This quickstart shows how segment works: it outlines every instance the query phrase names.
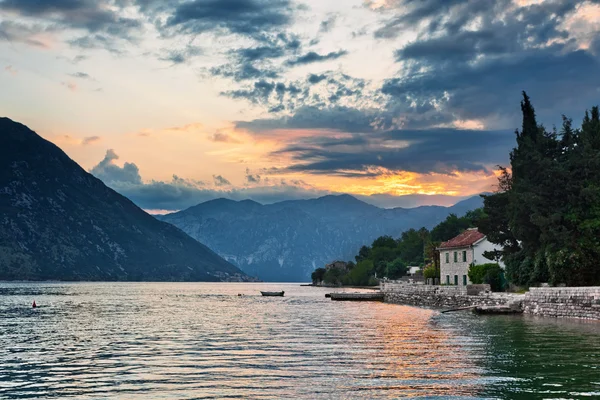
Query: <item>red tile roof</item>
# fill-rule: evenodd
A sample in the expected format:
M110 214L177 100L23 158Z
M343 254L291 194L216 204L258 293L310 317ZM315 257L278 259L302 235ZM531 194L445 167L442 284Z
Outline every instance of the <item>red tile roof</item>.
M484 234L479 232L477 228L471 228L473 229L468 229L457 236L447 241L440 244L439 249L455 248L462 247L466 247L471 245L484 238L485 236Z

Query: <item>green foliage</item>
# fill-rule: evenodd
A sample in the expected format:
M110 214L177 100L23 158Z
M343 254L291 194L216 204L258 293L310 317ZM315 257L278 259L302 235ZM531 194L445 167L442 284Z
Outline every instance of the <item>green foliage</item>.
M345 273L346 272L341 269L335 268L331 268L324 274L323 281L324 282L329 285L341 285L342 283L342 278L344 277Z
M371 246L373 249L378 248L394 248L396 245L396 241L390 236L381 236L374 241Z
M370 253L371 249L367 246L363 245L360 249L358 255L354 257L357 263L370 257Z
M429 234L428 229L422 228L419 230L411 229L402 233L397 245L397 252L405 263L409 265L422 265L424 262L424 247L429 238Z
M440 269L433 264L431 264L424 269L423 274L425 279L436 278L440 279Z
M326 273L326 269L324 268L318 268L311 274L311 278L314 285L321 283L324 279L325 273Z
M506 284L502 268L497 263L486 263L488 264L473 265L469 268L468 275L471 282L475 284L490 284L492 291L504 291Z
M382 236L373 241L371 246L362 246L355 258L357 265L348 263L349 272L345 275L335 272L328 272L322 280L328 284L360 285L367 284L368 278L364 277L365 266L364 261L368 261L372 267L368 269L373 282L377 282L375 277L385 277L396 280L406 274L409 265L423 266L427 264L433 264L432 277L439 277L440 273L439 256L437 249L441 241L450 239L468 228L473 227L475 222L485 216L483 210L479 209L469 212L462 217L452 214L430 232L425 228L417 229L410 229L402 233L399 239L395 239L389 236ZM362 268L354 272L361 264Z
M396 258L394 261L388 262L386 267L385 276L390 279L396 279L401 277L406 274L408 269L406 263L400 258Z
M513 284L527 286L542 282L563 283L571 286L600 284L600 269L597 264L600 257L600 112L597 106L585 113L581 128L573 129L572 120L564 117L560 132L548 131L536 121L535 112L528 97L525 93L521 105L523 120L522 129L516 132L517 146L511 153L510 174L506 168L501 168L498 192L484 197L484 217L477 222L479 229L491 242L502 245L507 277Z
M372 274L374 269L373 262L369 260L363 260L356 265L344 278L344 284L358 286L365 286L369 285L370 280L373 276Z

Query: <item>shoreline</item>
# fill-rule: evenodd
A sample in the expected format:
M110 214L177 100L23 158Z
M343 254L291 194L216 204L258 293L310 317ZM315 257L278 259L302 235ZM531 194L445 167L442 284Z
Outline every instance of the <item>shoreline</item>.
M600 321L600 286L594 287L546 287L540 288L532 287L524 294L497 292L487 292L475 294L467 294L467 287L451 286L416 285L392 283L382 283L381 288L385 303L436 308L447 308L476 307L488 310L492 307L503 307L518 308L522 314L556 318L569 318Z

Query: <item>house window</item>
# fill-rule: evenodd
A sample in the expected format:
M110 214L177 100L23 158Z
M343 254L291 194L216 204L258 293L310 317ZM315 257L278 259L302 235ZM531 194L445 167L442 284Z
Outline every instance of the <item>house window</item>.
M446 284L449 285L450 285L450 276L448 275L446 275Z
M466 286L467 284L467 275L463 275L463 286Z
M447 263L449 263L449 252L446 252L445 255L446 260L444 261Z
M467 262L467 253L468 252L464 251L462 253L462 260L463 262Z
M455 251L453 254L454 261L455 263L458 262L458 258L457 254L459 254Z
M458 275L454 275L454 285L458 286Z

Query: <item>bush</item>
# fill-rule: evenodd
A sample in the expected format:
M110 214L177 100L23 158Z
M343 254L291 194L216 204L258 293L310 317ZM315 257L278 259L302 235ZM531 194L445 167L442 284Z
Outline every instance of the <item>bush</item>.
M434 264L427 266L423 271L424 278L426 279L433 278L433 279L441 277L439 275L439 268L438 270Z
M504 291L506 283L504 276L504 272L498 264L492 263L486 263L488 264L473 265L469 268L468 275L471 282L475 284L490 284L492 291Z

